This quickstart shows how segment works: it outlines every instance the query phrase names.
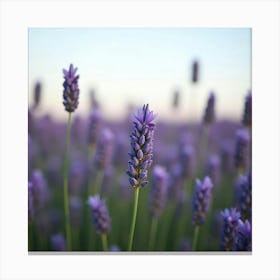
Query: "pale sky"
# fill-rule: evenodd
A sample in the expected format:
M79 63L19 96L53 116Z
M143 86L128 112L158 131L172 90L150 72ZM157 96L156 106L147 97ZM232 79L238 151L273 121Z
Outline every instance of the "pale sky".
M41 114L48 112L58 119L66 119L67 115L62 104L62 85L63 81L62 68L68 68L71 62L78 68L80 93L80 105L75 113L84 116L88 113L89 92L91 88L95 89L98 99L101 103L104 117L111 119L116 119L125 116L128 104L140 106L145 103L149 103L151 108L158 114L159 118L167 120L186 119L196 116L200 119L210 90L216 92L217 102L216 106L218 118L230 117L240 119L245 95L251 87L251 30L247 28L143 28L74 28L52 29L30 28L29 33L29 93L32 94L34 85L37 80L42 81L43 90ZM200 62L200 81L195 87L190 83L191 71L191 65L194 58ZM181 93L181 102L179 110L175 115L171 108L172 92L177 88ZM33 101L30 95L29 102Z

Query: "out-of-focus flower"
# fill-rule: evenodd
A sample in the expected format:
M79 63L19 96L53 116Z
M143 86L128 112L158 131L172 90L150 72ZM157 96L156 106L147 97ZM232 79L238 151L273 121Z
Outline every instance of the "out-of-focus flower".
M212 195L212 191L213 185L211 180L207 175L202 182L198 179L196 179L195 190L194 197L193 195L192 216L193 224L199 226L205 223L205 217L210 205Z
M143 106L143 108L138 110L138 113L134 116L133 121L134 126L133 131L130 136L131 140L131 150L129 154L130 158L128 164L128 168L127 173L129 177L129 181L132 187L143 187L148 184L147 177L148 169L152 163L153 142L153 138L155 123L153 122L156 116L153 112L149 110L148 104Z
M41 92L42 86L41 82L37 81L39 82L36 82L34 89L33 104L33 110L34 110L39 106L41 98Z
M88 144L93 146L96 144L99 134L101 126L101 113L99 108L97 107L95 107L92 111L89 118L88 131Z
M194 62L193 60L192 67L192 78L191 76L192 83L197 83L199 79L199 64L197 60L195 60Z
M101 131L100 136L98 139L94 161L97 168L101 170L105 170L110 164L112 159L113 151L113 142L114 138L113 134L110 129L106 128L105 128Z
M249 146L250 136L247 130L248 129L239 129L236 134L236 142L234 158L235 160L235 165L237 169L246 169L247 165L247 161L249 153Z
M172 107L175 109L179 107L180 97L180 92L177 90L176 89L173 93L173 98Z
M226 209L223 211L221 213L223 219L222 232L221 245L221 249L225 251L233 251L236 245L238 236L238 228L239 224L240 214L235 208L229 208L231 209Z
M79 75L76 75L77 69L79 68L75 68L74 69L73 64L70 64L69 70L63 69L64 78L63 89L64 87L63 94L63 103L66 111L70 113L75 111L77 109L79 102L78 100L80 91L78 85L78 83Z
M51 236L51 245L53 250L56 251L65 251L66 249L66 244L64 236L60 233L56 234Z
M215 96L213 92L211 92L209 96L206 108L204 113L203 120L204 124L210 124L214 122L215 120Z
M186 144L181 148L180 155L180 161L182 168L182 173L183 179L189 179L193 177L194 176L195 168L195 152L193 146L191 145Z
M220 159L217 155L213 155L209 157L206 167L206 173L211 179L214 185L217 186L219 185L220 177Z
M238 229L238 235L236 244L235 249L237 251L252 251L252 236L251 225L249 221L247 219L244 223L242 220L239 220Z
M116 252L121 251L119 247L119 246L116 245L112 245L109 250L110 251L112 252Z
M89 205L92 212L92 220L95 227L96 233L100 235L102 234L106 234L110 231L111 225L111 219L110 219L105 201L100 199L99 195L94 195L96 196L90 196L88 200L88 205Z
M251 127L252 123L252 96L251 91L249 91L245 99L244 109L242 121L242 124L247 127Z
M76 195L80 193L85 182L86 168L85 164L82 162L78 160L73 160L70 167L69 182L69 188L71 193Z
M28 182L28 221L30 224L33 220L34 216L34 209L33 192L33 186L31 182Z
M166 204L167 197L168 179L168 174L164 167L157 165L156 165L153 170L152 179L152 183L150 199L150 207L152 216L157 217L159 217Z

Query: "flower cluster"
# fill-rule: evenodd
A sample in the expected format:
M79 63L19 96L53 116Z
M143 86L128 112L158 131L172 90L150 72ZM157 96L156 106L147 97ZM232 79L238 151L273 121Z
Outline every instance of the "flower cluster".
M211 180L207 175L202 182L198 179L196 180L195 191L193 198L193 203L192 207L193 217L192 215L193 224L198 226L204 224L207 211L208 211L212 195L212 191L213 185Z
M65 107L65 110L69 112L70 113L75 111L76 110L79 103L78 101L79 95L80 89L79 91L78 83L79 75L76 75L77 69L78 68L74 68L72 64L71 64L68 71L64 69L63 70L64 78L63 89L63 103Z
M158 165L156 166L155 166L153 170L152 183L150 200L150 204L151 212L154 217L159 217L159 216L164 208L166 203L167 198L168 184L168 174L164 167Z
M100 235L102 234L106 234L110 231L111 225L111 219L110 219L105 201L100 199L99 195L94 195L96 196L90 196L88 200L88 205L90 206L92 213L92 217L93 223L95 227L96 233Z
M128 164L128 168L127 173L129 177L129 181L132 187L144 187L147 183L147 169L151 166L152 162L153 138L155 123L153 122L156 116L153 112L149 110L148 104L143 106L143 108L138 110L138 113L134 116L133 121L134 126L133 131L130 136L131 142L131 150L129 154L130 158Z

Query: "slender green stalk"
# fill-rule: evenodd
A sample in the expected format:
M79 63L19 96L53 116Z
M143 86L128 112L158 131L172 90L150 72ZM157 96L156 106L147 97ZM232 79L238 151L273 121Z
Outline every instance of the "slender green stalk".
M65 155L63 169L63 173L64 193L64 202L65 222L65 228L66 234L67 248L70 252L72 247L71 236L70 218L69 205L68 185L68 171L69 151L70 136L71 130L71 113L69 113L68 118L67 130L66 141Z
M108 251L108 246L107 235L106 234L102 234L101 236L102 244L103 251Z
M152 251L154 249L155 243L156 233L157 231L158 219L155 217L152 218L151 229L150 233L149 246L149 251Z
M132 249L133 240L135 228L137 213L138 205L139 191L140 187L138 185L135 189L135 193L134 208L133 213L131 226L130 231L128 247L128 251L131 251Z
M198 226L195 226L194 233L194 235L192 247L192 251L196 251L197 250L198 238L199 234L199 230L200 226L196 225Z

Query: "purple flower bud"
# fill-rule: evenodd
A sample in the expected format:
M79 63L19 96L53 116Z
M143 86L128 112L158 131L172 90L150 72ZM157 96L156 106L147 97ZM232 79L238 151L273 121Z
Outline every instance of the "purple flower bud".
M238 228L239 224L240 214L235 208L230 208L229 210L227 209L221 212L221 214L223 219L222 234L221 249L225 251L233 251L235 247L237 241L238 235Z
M154 113L149 110L148 104L143 106L143 108L138 110L138 113L134 116L133 121L134 127L132 132L130 136L131 142L130 161L129 159L127 173L129 177L130 184L134 187L144 186L148 183L147 180L147 172L143 172L151 166L152 162L153 140L153 136L155 124L153 121L156 117ZM136 172L131 172L131 165Z
M99 195L94 195L96 196L90 196L88 200L88 205L90 206L92 213L92 220L95 227L96 233L100 235L103 234L107 234L110 230L111 224L111 220L109 216L105 201L100 199Z
M63 94L63 103L67 112L74 112L77 108L79 103L78 101L80 90L79 92L78 83L79 75L76 75L77 69L76 67L75 69L71 63L68 71L64 69L63 70L64 78L63 89L64 87Z
M168 179L168 174L166 170L162 166L156 165L153 170L152 179L152 183L150 199L150 204L151 214L155 217L159 217L166 204L167 197Z
M209 157L206 168L206 173L211 179L214 185L216 186L219 184L220 178L220 159L217 155L213 155Z
M34 99L33 104L33 109L35 109L39 106L41 98L41 91L42 85L41 87L41 82L37 81L39 82L36 82L34 90L34 96L33 101Z
M51 240L52 249L55 251L65 251L66 249L66 244L65 239L61 233L57 233L59 234L52 235Z
M195 60L192 65L192 83L197 83L199 78L199 65L198 61Z
M236 135L236 142L234 158L235 160L235 165L237 169L242 168L240 169L244 169L247 167L247 163L249 152L249 146L250 136L247 130L245 129L238 129Z
M198 179L196 180L195 191L193 198L192 212L192 216L193 224L198 226L204 224L207 211L208 211L211 200L212 195L212 191L213 185L211 180L207 175L202 182Z
M242 121L242 124L247 127L251 127L252 123L252 96L251 91L249 91L245 99L244 110Z
M245 219L251 220L252 210L252 189L251 174L247 176L240 175L237 182L237 207L239 211L241 214L242 220L247 220Z
M107 168L110 165L113 153L113 138L114 140L113 134L110 129L104 128L101 132L100 136L99 136L97 144L95 157L94 160L96 165L98 169L102 169L103 170Z
M214 122L215 120L215 96L213 92L211 92L209 96L207 104L204 115L203 120L204 124L210 124Z
M252 236L251 225L249 221L247 219L244 223L243 221L239 219L238 229L238 233L237 242L235 248L236 251L252 251Z
M100 129L101 123L101 114L99 108L94 108L91 113L89 120L88 131L88 144L93 145L95 145L97 141Z

